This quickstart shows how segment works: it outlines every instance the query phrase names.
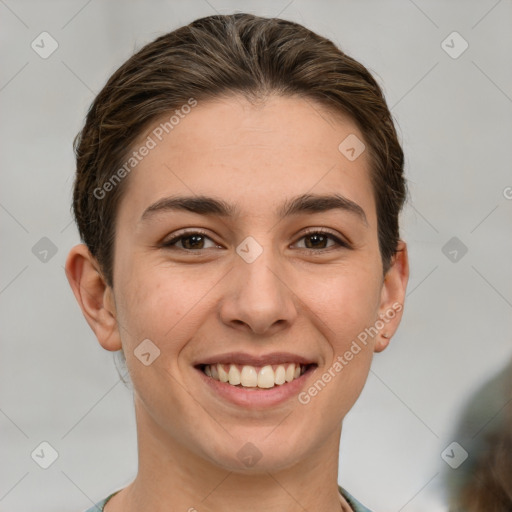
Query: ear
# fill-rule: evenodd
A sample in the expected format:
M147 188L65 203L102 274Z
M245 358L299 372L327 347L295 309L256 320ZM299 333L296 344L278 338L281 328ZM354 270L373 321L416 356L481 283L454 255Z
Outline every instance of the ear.
M96 260L89 251L86 245L80 244L72 248L67 257L65 268L67 278L78 303L86 320L103 348L110 351L116 351L122 348L117 322L113 290L105 281Z
M389 344L391 338L398 328L402 317L403 312L406 289L409 277L409 267L407 247L406 243L400 240L395 254L392 259L391 265L384 278L381 294L381 300L379 308L379 318L383 325L379 333L376 337L374 352L382 352Z

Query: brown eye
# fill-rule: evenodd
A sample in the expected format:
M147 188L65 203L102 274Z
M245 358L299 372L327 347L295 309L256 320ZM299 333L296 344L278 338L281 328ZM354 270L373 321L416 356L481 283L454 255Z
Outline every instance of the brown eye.
M306 244L305 244L308 249L317 248L326 248L325 244L328 242L331 237L321 234L311 234L313 235L308 235L303 238L306 240Z
M197 252L211 248L219 247L211 238L204 233L199 231L182 233L163 243L161 247L168 248L175 248L182 251ZM304 240L305 246L299 248L314 252L318 252L330 250L339 247L350 248L349 244L343 241L336 236L329 232L319 230L311 231L302 236L299 240ZM209 240L212 244L209 248L206 245Z
M204 233L200 232L191 232L187 233L183 233L163 243L162 246L168 248L173 247L177 247L178 249L190 251L207 249L209 247L205 247L206 240L211 240L213 248L218 246L213 241L213 240Z
M318 252L336 247L336 246L341 247L349 248L349 245L332 234L328 232L321 230L317 230L315 231L311 231L302 236L300 240L305 240L305 245L304 249L316 252ZM335 243L328 245L329 240Z

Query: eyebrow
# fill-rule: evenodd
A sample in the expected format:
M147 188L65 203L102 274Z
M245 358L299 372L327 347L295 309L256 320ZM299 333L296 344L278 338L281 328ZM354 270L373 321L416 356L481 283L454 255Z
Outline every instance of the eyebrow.
M238 206L228 203L223 200L201 195L194 196L173 196L162 198L148 207L141 216L141 221L147 220L155 214L172 211L185 211L203 215L226 217L237 217L241 214ZM304 213L318 213L338 209L356 215L368 227L367 217L362 207L353 201L339 194L327 195L321 195L303 194L287 200L277 209L276 214L279 218L283 218Z

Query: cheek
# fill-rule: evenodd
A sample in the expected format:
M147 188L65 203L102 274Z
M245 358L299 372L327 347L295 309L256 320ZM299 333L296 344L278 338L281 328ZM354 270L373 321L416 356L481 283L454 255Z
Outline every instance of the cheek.
M373 324L377 318L381 289L377 275L368 271L348 268L335 270L326 275L313 277L311 275L303 281L301 286L303 302L316 314L312 316L321 319L320 325L327 339L331 340L336 352L343 350L345 344L368 326Z
M166 282L151 272L131 272L132 279L125 279L119 291L123 298L118 313L122 343L127 365L131 380L139 398L149 410L165 409L162 404L167 404L173 411L178 411L181 403L168 389L176 388L176 370L177 358L191 336L189 318L186 313L192 306L193 300L184 294L181 286Z
M313 307L318 318L317 327L331 347L331 354L322 368L318 369L315 379L299 398L303 404L314 403L313 407L317 408L319 417L326 415L340 422L354 404L361 392L367 379L373 356L374 339L369 329L375 322L378 312L378 301L380 294L377 286L361 279L333 279L318 295Z
M123 298L119 316L126 328L126 332L121 334L123 345L132 350L144 339L149 339L156 344L160 351L160 363L165 362L167 367L173 366L177 356L200 325L199 317L208 306L208 292L216 284L211 275L197 280L191 277L190 270L163 268L159 266L149 267L140 266L127 273L130 278L123 280L121 294Z
M146 279L132 279L123 290L123 294L126 298L122 312L122 317L126 324L131 339L135 338L140 339L148 338L152 340L162 348L163 340L174 336L174 332L187 311L187 305L189 301L180 286L165 286L166 283L161 280L152 280L148 275Z

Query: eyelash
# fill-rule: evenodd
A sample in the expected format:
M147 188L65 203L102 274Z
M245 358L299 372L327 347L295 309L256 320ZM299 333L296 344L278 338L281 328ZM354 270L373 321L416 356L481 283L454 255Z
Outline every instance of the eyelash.
M351 249L350 245L333 234L331 232L321 228L314 228L305 232L298 240L300 240L305 237L317 234L324 236L334 241L339 247L333 247L317 249L303 248L301 250L311 253L316 253L330 251L330 250L343 248L347 249ZM214 242L208 234L201 230L194 230L196 231L182 232L171 239L162 243L160 247L167 248L172 248L179 240L196 235L204 236ZM200 253L209 249L201 249L195 250L178 248L177 250L188 252Z

